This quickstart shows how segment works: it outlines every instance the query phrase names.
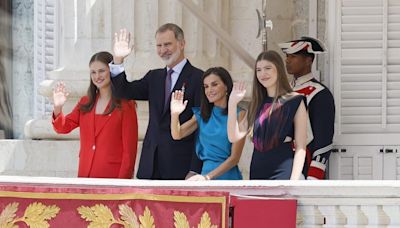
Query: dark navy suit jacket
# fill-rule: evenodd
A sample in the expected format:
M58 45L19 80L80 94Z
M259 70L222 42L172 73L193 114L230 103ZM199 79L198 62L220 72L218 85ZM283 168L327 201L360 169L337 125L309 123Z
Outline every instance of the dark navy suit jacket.
M154 166L157 166L162 179L184 179L187 173L191 170L200 173L201 169L201 161L196 157L195 148L196 132L178 141L173 140L170 131L170 124L171 118L170 114L169 101L168 107L164 109L164 99L165 81L167 72L166 68L162 68L149 71L143 78L130 82L127 81L125 71L117 76L112 78L113 92L116 96L127 99L142 100L148 100L149 104L149 122L143 144L137 177L143 179L151 179L153 174ZM192 107L200 107L200 97L203 71L193 66L187 61L181 72L177 81L172 91L180 89L184 86L185 88L184 100L188 100L187 107L180 116L180 122L184 123L193 116ZM158 157L158 161L156 165L154 160L156 152Z

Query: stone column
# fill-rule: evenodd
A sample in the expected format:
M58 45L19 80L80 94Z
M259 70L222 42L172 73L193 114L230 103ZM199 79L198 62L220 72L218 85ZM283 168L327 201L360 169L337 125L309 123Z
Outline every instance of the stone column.
M23 138L23 131L25 122L34 117L31 110L33 110L33 74L32 70L33 64L33 21L29 18L33 18L33 0L14 0L12 4L12 35L13 39L12 46L13 51L12 82L12 90L13 128L14 138Z
M55 31L55 38L58 38L59 46L55 47L57 56L53 57L59 61L58 68L52 71L45 71L46 76L38 88L40 94L46 97L50 102L52 99L52 90L58 81L64 81L70 94L67 102L63 109L64 113L70 112L81 96L85 95L89 81L89 77L88 63L91 56L96 52L105 50L110 52L112 34L111 29L111 2L107 0L88 1L63 1L59 2L59 6L54 13L59 20L58 22L61 29ZM38 117L26 123L25 133L28 138L78 138L78 130L73 131L73 133L66 135L58 135L53 131L50 119L53 105L49 102L43 115ZM49 4L48 0L42 4ZM42 41L46 43L49 41L45 39ZM41 62L46 66L46 62ZM40 68L40 65L34 68Z

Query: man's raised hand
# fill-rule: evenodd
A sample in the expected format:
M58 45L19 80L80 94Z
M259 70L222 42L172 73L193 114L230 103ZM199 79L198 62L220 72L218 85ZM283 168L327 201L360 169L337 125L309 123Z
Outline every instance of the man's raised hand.
M119 33L115 33L114 36L114 43L113 47L114 57L114 64L122 64L124 59L131 53L133 49L133 45L130 44L130 42L131 34L124 28L125 29L121 29Z

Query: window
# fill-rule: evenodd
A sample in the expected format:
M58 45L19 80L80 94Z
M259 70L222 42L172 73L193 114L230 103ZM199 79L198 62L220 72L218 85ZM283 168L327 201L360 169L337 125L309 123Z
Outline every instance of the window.
M396 0L342 0L329 2L330 15L335 14L335 26L331 26L331 38L334 44L331 65L334 83L334 93L336 105L336 141L341 144L372 145L383 144L399 144L400 124L400 1Z

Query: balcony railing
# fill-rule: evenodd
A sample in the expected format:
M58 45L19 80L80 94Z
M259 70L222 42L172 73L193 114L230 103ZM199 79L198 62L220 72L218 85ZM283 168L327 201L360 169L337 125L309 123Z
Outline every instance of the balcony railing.
M231 195L242 196L250 196L266 198L287 198L296 199L298 203L297 214L297 227L400 227L400 182L396 181L278 181L205 181L198 182L180 181L160 181L138 180L104 179L68 178L36 177L0 176L0 184L6 183L12 185L19 183L46 184L58 185L115 186L119 186L123 187L130 186L137 188L158 188L201 191L228 191Z

